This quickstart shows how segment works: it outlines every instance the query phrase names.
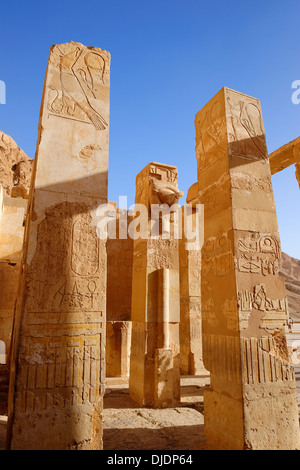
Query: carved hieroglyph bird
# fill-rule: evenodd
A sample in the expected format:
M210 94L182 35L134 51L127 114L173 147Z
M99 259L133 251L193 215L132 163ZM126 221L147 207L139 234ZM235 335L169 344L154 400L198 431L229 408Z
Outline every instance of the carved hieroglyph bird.
M74 104L74 109L76 105L86 114L97 130L104 130L108 125L106 121L91 103L87 93L89 89L89 83L85 88L82 82L83 78L78 69L78 75L74 70L74 66L78 59L80 52L80 48L77 47L75 50L61 57L60 62L60 76L63 100L66 101L65 98L70 98ZM100 64L98 64L99 68Z

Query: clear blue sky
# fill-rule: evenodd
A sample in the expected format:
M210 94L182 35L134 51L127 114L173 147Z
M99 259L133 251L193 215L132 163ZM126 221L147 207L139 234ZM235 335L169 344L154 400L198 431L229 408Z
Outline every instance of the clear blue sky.
M112 56L111 71L111 107L109 173L109 200L118 200L119 195L127 195L130 205L134 202L135 176L150 160L176 165L179 170L179 187L186 194L189 187L196 179L194 116L224 85L261 99L269 153L300 135L300 105L291 104L292 82L300 79L299 38L300 0L217 0L213 1L191 0L155 0L57 1L10 1L1 3L0 50L0 80L5 81L7 88L7 105L0 105L0 129L13 137L29 156L33 157L35 152L39 111L49 49L52 44L75 41L109 50ZM293 167L273 177L274 188L283 250L300 260L300 193L294 174Z

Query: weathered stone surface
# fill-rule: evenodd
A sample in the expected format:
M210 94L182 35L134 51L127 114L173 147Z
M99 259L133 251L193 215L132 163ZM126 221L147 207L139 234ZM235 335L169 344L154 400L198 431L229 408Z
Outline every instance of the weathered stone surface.
M34 163L34 191L31 195L26 226L24 260L21 289L17 304L13 343L13 368L10 383L8 438L10 449L100 449L102 445L102 403L105 373L106 258L105 241L97 238L96 227L92 225L92 216L98 205L107 202L109 97L109 78L110 56L105 50L72 43L52 46L46 76L41 110L36 157Z
M0 131L0 185L3 185L4 192L7 196L16 195L23 197L28 197L30 186L33 162L17 145L15 141L11 137Z
M2 198L0 194L0 325L0 341L3 341L5 345L5 361L1 361L8 369L10 350L12 329L15 303L17 296L23 246L24 228L24 224L27 207L27 200L22 198L12 198L5 195ZM0 193L3 191L0 185Z
M202 251L201 299L202 305L203 351L204 364L211 374L211 388L205 394L205 431L210 446L220 449L295 449L300 447L297 401L293 369L288 360L285 330L287 319L287 303L284 282L278 275L280 254L280 244L275 206L271 183L271 175L260 105L258 100L224 87L196 116L196 153L198 165L198 179L199 201L205 205L204 244Z

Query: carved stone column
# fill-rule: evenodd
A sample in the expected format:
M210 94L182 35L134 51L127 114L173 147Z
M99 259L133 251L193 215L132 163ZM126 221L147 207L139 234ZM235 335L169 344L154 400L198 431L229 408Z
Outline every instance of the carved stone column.
M188 249L189 244L185 234L185 229L179 243L180 267L180 308L181 312L180 317L180 368L182 374L191 375L196 375L205 372L202 355L202 333L201 310L201 247L192 250ZM189 206L189 210L187 210L187 206L183 206L182 210L183 228L185 222L190 223L191 226L195 226L196 212L196 206L198 199L198 190L197 197L194 201L187 199Z
M149 237L151 228L151 204L159 205L164 204L168 208L177 202L182 195L177 188L177 167L155 163L150 163L138 175L136 181L136 204L144 205L136 210L144 210L144 221L140 221L144 228L144 239L142 233L134 241L133 273L132 286L132 340L129 389L131 397L141 405L159 407L172 406L180 400L179 341L180 303L179 294L179 264L178 241L172 234L173 224L171 215L170 238L165 238L160 226L157 237L153 238Z
M278 264L280 257L280 244L271 176L260 104L258 100L224 87L196 116L196 152L198 167L199 202L204 204L205 226L204 246L202 252L202 307L204 364L211 374L211 387L205 394L204 402L205 414L205 432L210 447L222 449L297 449L300 445L297 401L293 368L289 362L285 334L285 327L287 320L287 304L284 282L278 275Z
M106 254L104 241L98 239L92 219L97 206L107 202L109 116L109 82L110 54L103 50L72 42L51 47L47 70L40 117L39 132L27 221L20 293L17 303L13 343L12 373L10 384L9 407L8 445L12 449L102 449L102 408L105 373Z

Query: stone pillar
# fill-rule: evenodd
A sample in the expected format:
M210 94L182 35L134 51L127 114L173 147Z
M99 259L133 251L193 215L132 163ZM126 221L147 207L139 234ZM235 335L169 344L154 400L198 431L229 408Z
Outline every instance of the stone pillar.
M132 339L129 388L131 398L143 406L159 407L174 406L180 399L179 340L180 306L179 291L179 262L178 239L174 239L173 230L174 226L171 220L170 235L167 239L160 228L157 238L149 237L151 226L150 214L151 204L162 205L167 209L177 202L182 195L177 188L177 167L155 163L150 163L138 174L136 182L136 209L144 214L142 220L131 222L137 224L141 221L141 230L134 241L133 273L132 284ZM159 226L162 221L160 217Z
M201 310L201 248L191 250L187 249L188 245L184 229L183 235L179 242L180 264L180 365L181 373L188 375L196 375L205 371L202 354L202 333ZM194 202L187 199L187 203L191 205L188 212L185 205L182 209L183 228L184 226L184 218L190 218L189 222L193 227L195 224L197 198Z
M204 364L211 374L211 386L204 396L205 420L205 431L208 443L212 448L225 449L296 449L300 447L297 401L293 366L289 363L285 334L285 327L287 320L287 304L284 282L278 275L278 262L280 258L280 244L271 176L260 104L258 100L224 87L196 116L196 153L198 164L198 178L199 202L204 204L205 223L204 230L204 246L202 252L202 307Z
M131 336L131 321L107 321L106 338L106 377L118 377L129 378L130 366Z
M25 236L20 295L17 302L13 344L12 373L10 382L9 405L8 443L9 449L102 449L102 409L105 373L106 253L104 241L98 239L95 226L91 224L97 206L107 202L109 116L109 80L110 54L103 50L72 42L64 44L52 46L47 69L40 116L39 131Z

